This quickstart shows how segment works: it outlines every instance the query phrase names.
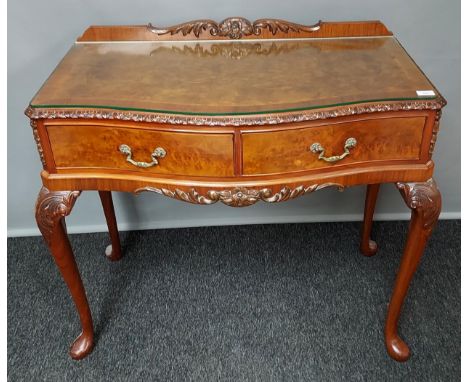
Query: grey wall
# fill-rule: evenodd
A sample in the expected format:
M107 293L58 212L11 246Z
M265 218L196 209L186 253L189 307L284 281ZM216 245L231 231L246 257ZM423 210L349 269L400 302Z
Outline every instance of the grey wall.
M436 163L435 175L443 196L443 218L459 218L460 207L460 5L458 1L416 0L381 1L369 0L339 1L335 0L295 1L240 0L228 2L209 0L188 1L132 0L125 1L107 0L51 0L47 1L15 0L8 3L8 235L27 235L38 234L33 217L35 199L41 184L39 175L41 167L29 124L23 112L32 97L76 38L91 24L145 24L150 21L163 26L199 18L211 18L219 21L228 16L244 16L250 19L269 17L282 18L302 23L314 23L318 20L382 20L396 36L448 101L443 116L434 158ZM364 187L355 187L342 193L329 189L289 202L274 205L258 204L250 208L236 209L218 205L207 207L190 205L151 194L134 195L115 193L114 198L121 229L269 222L315 221L360 219L365 193ZM84 192L68 221L69 232L87 232L105 229L97 192ZM386 185L381 192L377 210L377 218L384 219L406 218L410 215L393 186Z

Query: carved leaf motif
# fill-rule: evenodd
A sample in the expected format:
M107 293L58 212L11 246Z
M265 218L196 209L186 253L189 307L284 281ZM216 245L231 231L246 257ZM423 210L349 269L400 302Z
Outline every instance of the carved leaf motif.
M81 191L49 191L46 187L42 187L39 194L36 205L36 220L39 228L46 242L50 243L51 235L55 226L61 218L69 215L78 196L80 195Z
M214 204L217 200L208 199L204 196L199 194L195 189L191 189L190 192L185 192L181 190L177 189L173 191L166 189L161 189L163 195L168 196L172 198L182 200L190 203L199 204Z
M321 26L321 21L313 25L309 26L294 23L283 20L277 19L258 19L253 24L254 30L254 34L258 36L261 32L261 29L267 28L274 35L280 30L281 32L286 33L291 31L297 33L302 31L305 32L314 32L319 30Z
M429 229L433 227L439 217L441 209L441 196L436 183L433 179L429 179L426 183L398 183L396 184L406 203L410 209L415 210L422 214L424 223L424 228Z
M219 201L226 205L233 207L244 207L249 206L261 201L272 203L286 201L317 190L328 187L336 187L341 190L345 187L335 183L326 183L321 185L316 184L308 186L301 185L294 188L284 187L278 193L273 193L271 189L267 188L261 189L248 189L244 187L239 187L229 190L211 190L207 192L206 196L200 194L193 188L189 191L184 191L179 189L171 190L163 188L147 187L137 189L134 193L139 193L145 191L155 192L178 200L196 204L208 205L213 204Z
M193 21L176 25L167 29L163 28L159 28L154 26L150 23L148 25L148 30L159 35L169 34L173 35L176 34L181 33L185 36L192 33L198 38L202 32L208 29L210 32L210 34L214 36L218 34L219 28L218 23L212 20L195 20Z

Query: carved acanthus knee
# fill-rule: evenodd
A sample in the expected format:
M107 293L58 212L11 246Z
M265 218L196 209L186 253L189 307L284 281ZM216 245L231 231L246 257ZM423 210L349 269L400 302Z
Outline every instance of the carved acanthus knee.
M406 296L412 278L417 269L420 260L423 254L426 243L439 216L441 209L441 196L434 179L430 179L423 183L398 183L396 184L402 195L405 202L412 211L412 214L408 236L396 280L388 310L385 331L385 340L388 353L397 361L406 361L410 355L410 350L407 344L402 340L397 331L397 326L401 311L402 305Z
M80 195L81 191L49 191L44 185L40 190L36 204L36 219L39 229L47 243L50 245L51 241L51 236L55 227L63 217L69 215L77 198Z
M36 209L36 218L38 226L43 236L49 247L54 260L60 271L65 282L68 287L78 312L82 328L81 334L77 338L72 344L70 350L70 354L73 359L81 359L91 352L94 344L94 336L92 319L91 314L83 285L73 253L66 231L64 217L69 215L77 198L80 194L80 191L49 191L46 187L42 187L37 200Z
M437 221L441 211L441 198L440 191L438 190L436 182L432 178L423 183L395 183L408 207L415 213L421 216L424 230L431 231Z

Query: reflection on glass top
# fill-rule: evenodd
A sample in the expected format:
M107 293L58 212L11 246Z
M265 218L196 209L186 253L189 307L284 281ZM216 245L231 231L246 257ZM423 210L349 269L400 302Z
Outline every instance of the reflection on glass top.
M416 90L436 90L393 37L308 39L186 42L146 42L78 43L74 45L31 102L32 107L75 107L108 108L190 114L213 115L246 114L291 111L355 103L391 100L408 100L434 98L434 96L418 97Z

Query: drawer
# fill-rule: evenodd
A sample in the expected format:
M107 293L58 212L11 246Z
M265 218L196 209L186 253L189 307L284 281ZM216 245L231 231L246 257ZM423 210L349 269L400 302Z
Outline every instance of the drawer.
M345 165L378 161L407 160L419 160L426 116L379 119L373 119L277 131L261 132L250 132L242 134L243 150L243 175L283 173L315 169L338 167ZM339 156L345 152L345 144L348 138L355 138L356 146L348 148L350 154L335 162L328 162L319 158L320 152L316 153L311 152L310 146L315 143L319 143L322 148L324 157Z
M97 168L116 169L149 173L202 176L230 176L234 175L233 154L233 135L228 133L221 134L162 131L137 128L76 124L78 125L46 125L55 163L57 169L72 168ZM138 162L153 163L152 152L159 147L165 150L165 157L155 157L158 164L145 168L139 167L126 161L127 155L118 150L123 143L131 149L131 159Z

